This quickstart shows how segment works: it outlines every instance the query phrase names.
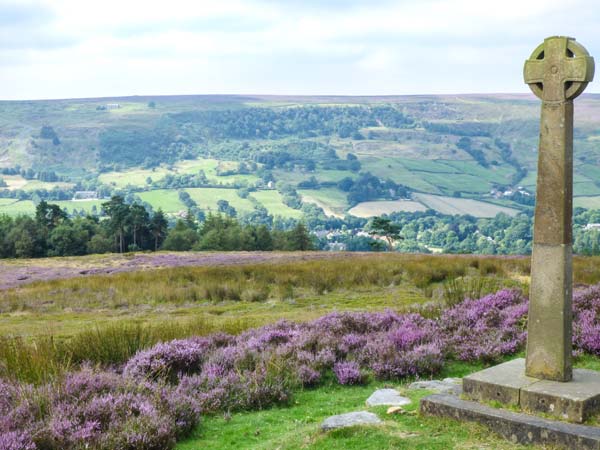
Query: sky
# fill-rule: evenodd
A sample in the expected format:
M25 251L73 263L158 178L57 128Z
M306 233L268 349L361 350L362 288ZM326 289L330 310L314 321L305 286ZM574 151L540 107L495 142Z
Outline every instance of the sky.
M214 94L357 95L451 94L472 93L529 93L522 80L522 63L545 37L556 35L573 36L600 59L600 10L597 0L295 0L100 0L0 0L0 100L150 95ZM588 87L587 92L600 92L600 80Z

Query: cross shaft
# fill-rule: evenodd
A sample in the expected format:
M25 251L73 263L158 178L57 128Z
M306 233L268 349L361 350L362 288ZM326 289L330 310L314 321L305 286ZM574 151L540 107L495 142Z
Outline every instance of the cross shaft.
M550 37L536 49L524 67L524 79L536 95L542 99L533 247L532 256L526 368L526 375L536 378L560 381L570 381L572 377L572 204L573 174L573 99L579 95L593 78L594 62L585 49L571 38L561 37Z

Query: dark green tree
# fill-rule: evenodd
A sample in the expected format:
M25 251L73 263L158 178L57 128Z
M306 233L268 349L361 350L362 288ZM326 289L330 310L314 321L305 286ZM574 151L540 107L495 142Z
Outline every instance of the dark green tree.
M196 231L189 228L185 221L181 220L178 220L174 228L170 230L162 246L162 248L166 250L183 251L191 250L194 245L198 242L198 235Z
M310 234L304 223L300 222L292 229L288 233L288 244L290 250L294 250L303 251L312 250L314 247Z
M123 197L115 194L109 201L102 204L102 207L105 213L109 218L109 222L108 224L109 228L114 235L117 243L117 247L120 253L123 253L125 246L125 229L127 224L129 213L129 205L126 204Z
M163 242L166 237L168 230L168 222L161 208L157 210L153 215L149 225L150 232L154 240L154 250L156 251L161 246Z
M401 228L400 226L392 222L389 218L383 217L374 217L369 227L369 233L373 236L379 236L384 237L387 243L389 250L392 250L394 242L402 238L400 234Z

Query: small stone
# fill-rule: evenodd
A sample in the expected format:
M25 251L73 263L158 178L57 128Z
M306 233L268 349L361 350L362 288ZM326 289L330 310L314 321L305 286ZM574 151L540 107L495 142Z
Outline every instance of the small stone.
M401 396L397 390L393 389L377 389L366 401L367 406L371 407L376 406L400 406L407 405L411 403L411 399Z
M403 408L398 406L391 406L393 407L389 407L386 412L388 415L399 414L404 414L405 412Z
M366 411L361 411L357 412L353 412L339 415L331 416L324 420L320 427L325 431L334 429L360 425L374 425L382 423L382 422L377 415Z

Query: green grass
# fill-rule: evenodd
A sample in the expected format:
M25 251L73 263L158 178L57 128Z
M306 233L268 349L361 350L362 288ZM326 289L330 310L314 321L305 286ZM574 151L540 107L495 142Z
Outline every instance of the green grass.
M303 215L301 211L293 209L283 203L282 197L280 193L274 190L264 190L251 193L251 196L254 198L266 208L268 212L274 216L290 217L291 218L300 219Z
M313 203L322 208L323 208L326 214L334 216L344 216L345 212L348 207L347 194L336 188L323 188L319 189L310 189L298 190L298 193L301 195L303 202Z
M250 200L241 198L235 189L205 188L188 188L186 190L197 204L199 208L207 211L218 212L218 207L217 202L220 200L225 200L239 212L249 212L253 210L254 206Z
M361 202L351 209L349 210L349 214L359 217L372 217L384 214L390 214L394 212L405 211L409 212L424 211L427 209L422 203L408 200L398 200L396 201L379 201Z
M169 172L166 168L158 167L153 170L147 169L132 169L125 172L109 172L100 174L98 178L101 183L121 188L129 185L141 187L144 187L148 185L146 181L149 176L154 181L158 181L165 177Z
M14 216L22 214L33 214L35 211L35 206L33 202L29 200L17 201L13 199L2 199L6 201L5 203L0 203L0 214L6 214Z
M501 184L510 184L511 175L515 172L510 167L500 166L492 166L489 168L485 168L473 161L464 161L444 161L444 164L455 168L462 173L478 177L489 182Z
M413 173L402 164L399 159L369 157L361 160L363 169L379 176L384 179L390 179L397 183L405 185L417 191L432 193L440 193L439 189L435 186L427 181L427 177L422 174Z
M448 165L443 161L436 160L432 160L410 159L403 158L398 160L408 169L412 171L426 172L437 173L458 173L461 171L449 165Z
M21 189L28 191L44 189L45 190L51 190L56 187L64 189L68 189L73 187L75 183L59 182L46 182L35 180L29 180Z
M424 204L428 207L444 214L469 214L478 217L492 217L501 212L511 215L515 215L518 210L471 199L456 198L439 196L424 194L414 194L414 198Z
M278 169L274 170L273 173L276 179L294 185L296 185L301 182L309 179L313 176L320 182L331 182L336 183L347 177L352 178L356 178L356 174L350 171L334 170L325 170L317 168L314 172L310 172L297 170L290 171Z
M154 181L160 181L168 174L196 174L202 169L206 176L211 183L227 185L228 186L237 183L244 183L252 184L259 179L256 175L249 174L218 176L218 170L232 169L237 168L238 163L234 161L220 161L216 159L194 159L180 161L170 166L163 165L152 169L145 169L137 168L124 171L116 171L100 174L98 178L101 183L121 188L125 187L128 185L143 187L148 186L146 181L149 176Z
M149 203L156 210L160 208L166 213L172 214L181 211L186 211L187 207L180 201L178 191L174 189L161 189L138 193L137 194L142 200Z
M586 182L581 182L579 183L575 182L573 186L573 193L574 197L585 196L589 196L600 195L600 188L594 183L590 181Z
M342 386L330 383L315 389L302 390L295 395L290 404L261 411L243 412L225 416L208 416L190 437L177 444L176 450L208 449L226 449L249 448L258 450L277 449L285 450L300 449L324 450L337 449L343 450L350 449L362 450L397 449L445 450L456 449L486 449L505 450L535 448L541 447L516 445L493 433L486 427L472 423L434 417L421 416L418 412L419 401L432 392L407 390L409 381L402 383L372 381L363 386ZM373 426L358 426L326 432L321 431L320 426L323 420L332 415L363 410L368 410L377 414L384 423ZM386 407L366 408L365 401L372 392L379 388L394 388L413 401L403 408L404 414L386 415ZM485 368L481 364L450 362L439 377L461 377ZM577 359L575 367L600 370L600 358L585 355Z
M573 207L581 207L589 209L600 209L600 196L577 196L579 197L574 197L573 202Z
M489 183L476 176L467 174L438 173L420 172L413 172L426 180L430 183L434 185L443 192L451 194L456 191L482 194L488 192L491 186Z
M404 449L441 450L475 448L491 448L501 450L525 448L506 441L492 434L484 427L473 424L417 415L419 400L430 393L423 391L410 391L405 389L406 385L392 383L372 382L364 386L347 387L331 384L315 389L301 391L294 396L291 405L287 407L278 407L262 411L237 413L229 417L215 416L206 418L193 436L177 445L176 450L208 449L236 449L240 448L263 449L288 449L357 450ZM384 422L376 426L359 426L327 432L320 431L320 425L324 419L332 415L361 410L369 410L376 413ZM366 408L364 402L374 390L382 387L394 387L410 398L412 403L403 408L407 413L387 416L385 407ZM466 370L473 371L476 366L469 366Z
M99 215L103 204L106 200L84 200L74 201L52 201L51 203L59 205L62 209L66 209L71 214L75 209L79 211L84 211L87 213L91 213L94 206L96 207L96 211Z

